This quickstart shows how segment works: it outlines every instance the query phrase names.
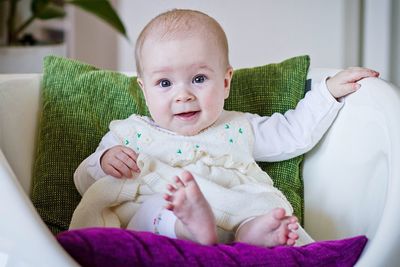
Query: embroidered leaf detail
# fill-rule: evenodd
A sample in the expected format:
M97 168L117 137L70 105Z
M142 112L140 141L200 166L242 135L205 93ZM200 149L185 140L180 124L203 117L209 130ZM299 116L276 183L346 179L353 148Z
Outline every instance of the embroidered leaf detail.
M182 154L182 153L181 149L178 149L177 152L178 154Z
M129 140L127 139L125 139L125 145L129 145Z
M199 148L200 146L196 144L195 147L195 148Z
M140 139L142 134L141 133L137 133L137 138Z
M225 129L229 129L230 127L230 125L229 124L225 124Z
M242 134L243 134L243 132L242 128L239 128L239 133Z
M233 143L233 139L231 137L229 140L230 143Z

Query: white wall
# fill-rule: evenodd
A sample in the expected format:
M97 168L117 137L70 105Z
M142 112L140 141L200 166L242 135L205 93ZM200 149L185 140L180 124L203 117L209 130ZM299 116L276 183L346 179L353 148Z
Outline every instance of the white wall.
M154 0L112 0L126 26L130 42L118 35L109 27L92 16L77 10L73 11L70 39L70 56L103 68L122 71L135 71L134 60L134 43L140 31L149 20L161 12L174 8L188 8L201 10L216 18L226 31L230 46L230 59L234 68L239 68L260 65L280 61L293 56L304 54L311 55L311 67L324 67L343 68L351 66L364 66L374 68L381 72L383 78L400 85L400 26L400 4L398 0L270 0Z
M233 67L238 68L265 64L280 61L286 58L303 54L309 54L312 59L312 66L327 66L341 68L350 65L357 65L359 61L357 53L358 36L357 32L359 21L358 15L354 16L358 11L357 1L335 0L337 1L319 0L254 0L250 1L234 0L205 0L201 1L191 0L154 0L150 1L142 0L120 0L118 7L128 29L128 33L132 40L131 44L120 38L119 42L119 57L118 70L134 71L133 48L134 42L140 31L149 20L160 13L175 7L197 9L205 12L218 20L227 33L230 49L230 56ZM353 16L345 17L347 9L351 9ZM357 56L346 57L350 54ZM349 30L356 30L347 34Z
M378 1L374 0L364 0L365 10L363 22L364 22L364 31L362 51L362 64L380 71L382 78L387 79L389 78L390 61L391 53L390 49L391 41L391 29L390 25L391 21L391 0L382 0Z
M390 67L390 73L389 80L396 84L400 87L400 1L396 0L392 0L391 19L392 17L391 24L391 34L392 38L391 43L391 49L390 58L391 62Z
M363 24L363 36L361 44L361 50L362 54L361 59L361 65L369 67L378 70L381 74L381 78L388 80L400 86L400 0L363 0L364 9Z
M95 65L100 68L112 70L118 70L118 34L107 24L93 15L75 7L68 6L68 11L67 40L68 44L69 56L70 57ZM116 6L117 1L113 0L114 5Z

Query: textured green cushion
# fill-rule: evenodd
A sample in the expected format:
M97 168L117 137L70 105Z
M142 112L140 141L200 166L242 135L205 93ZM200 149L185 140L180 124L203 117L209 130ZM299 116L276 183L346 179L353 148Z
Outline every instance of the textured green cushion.
M73 173L81 161L94 152L102 137L108 130L108 125L111 120L127 118L131 113L148 114L144 99L135 77L129 77L120 73L101 70L87 64L64 58L49 56L44 60L44 72L42 88L42 107L33 180L32 200L40 215L54 234L67 229L73 212L81 197L75 188L73 181ZM281 63L246 69L236 70L233 77L230 97L226 103L226 109L230 109L268 115L276 111L282 112L294 107L303 96L309 61L308 55L286 60ZM301 156L287 161L262 165L274 180L276 185L285 193L295 209L295 213L301 220L303 209L303 188L300 172Z

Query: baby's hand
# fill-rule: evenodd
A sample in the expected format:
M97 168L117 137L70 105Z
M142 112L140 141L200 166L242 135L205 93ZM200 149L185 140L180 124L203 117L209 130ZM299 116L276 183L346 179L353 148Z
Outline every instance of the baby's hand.
M339 98L348 94L352 93L360 88L360 84L356 82L367 77L378 77L379 73L373 70L365 68L358 67L354 67L350 68L341 71L332 77L327 79L326 83L329 91L335 98Z
M120 178L124 177L128 178L132 177L132 171L139 173L140 171L136 163L137 158L137 154L131 149L127 147L122 146L118 145L120 146L115 146L106 151L102 156L100 162L102 168L104 172L108 175L115 176L113 177Z

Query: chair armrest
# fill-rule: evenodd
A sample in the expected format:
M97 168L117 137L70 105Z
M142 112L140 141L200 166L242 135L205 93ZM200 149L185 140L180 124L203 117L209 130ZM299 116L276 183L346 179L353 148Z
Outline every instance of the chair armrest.
M56 266L78 266L72 258L65 252L45 225L39 216L17 179L1 150L0 151L0 212L1 216L0 223L0 263L5 263L1 266L47 266L51 267Z
M41 74L0 74L0 148L2 151L24 190L29 194L31 188L32 170L34 159L35 143L39 120L40 104Z

